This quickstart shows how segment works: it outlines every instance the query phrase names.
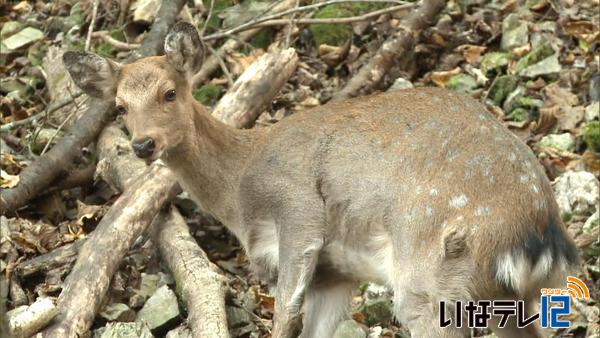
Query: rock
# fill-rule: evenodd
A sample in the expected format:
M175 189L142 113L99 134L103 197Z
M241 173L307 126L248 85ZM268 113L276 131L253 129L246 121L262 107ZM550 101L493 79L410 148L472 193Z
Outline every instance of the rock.
M405 89L414 88L414 85L408 80L401 77L400 77L396 79L392 85L388 90L389 91L400 90Z
M537 47L532 50L520 59L518 61L515 66L516 72L519 72L526 68L539 62L549 57L555 53L551 46L547 42Z
M17 32L23 28L23 23L16 21L9 21L4 23L1 30L0 31L0 37L1 39L5 39L9 37Z
M585 113L584 117L586 121L591 121L600 118L600 101L595 101L588 105L585 109Z
M528 34L528 29L527 22L519 19L518 15L513 13L506 16L502 23L502 30L501 49L507 51L513 48L522 46L528 43L529 39Z
M469 75L463 74L459 74L452 76L449 80L447 84L447 88L453 90L464 93L469 93L478 87L476 79Z
M232 27L238 25L240 23L249 21L254 18L260 15L269 9L270 3L266 1L265 2L257 1L248 1L240 2L234 5L223 10L219 15L223 20L223 27Z
M14 34L7 38L2 41L2 54L7 54L15 51L43 38L44 36L43 32L38 29L30 27L27 27L22 30Z
M136 318L136 322L146 323L149 329L153 331L158 330L163 328L179 317L179 307L175 293L166 285L164 285L156 290L156 292L151 296L138 313Z
M135 295L131 297L129 302L129 306L133 308L137 308L143 305L145 301L149 298L155 293L159 286L160 276L153 274L141 273L141 279L140 286L139 290L135 290Z
M486 76L490 71L495 70L498 72L503 68L507 66L512 59L512 55L510 53L494 52L484 54L481 58L480 65L481 70Z
M104 329L99 336L101 338L152 338L154 337L150 331L147 326L142 323L120 323L108 323Z
M360 307L360 312L365 316L365 322L368 326L372 326L377 324L386 325L391 321L393 315L392 312L392 305L391 301L385 300L377 300L373 301L368 301Z
M567 171L556 179L553 184L556 198L559 207L564 218L569 218L572 214L583 215L589 215L595 212L599 201L600 183L596 177L592 173L584 171L575 172L573 171Z
M166 334L166 338L193 338L193 335L191 331L188 327L184 326L180 326L170 331Z
M489 90L488 98L492 100L496 106L501 106L504 101L517 87L519 80L518 76L510 75L502 75L497 78L492 85Z
M381 326L377 326L370 328L368 336L368 338L378 338L382 337L383 329Z
M258 329L250 313L243 308L235 306L228 306L226 309L228 325L229 330L232 337L236 337L249 336L252 332L256 332Z
M347 320L340 323L337 328L332 338L366 338L367 335L363 328L356 321L352 320Z
M105 307L103 311L100 314L100 316L108 321L126 322L130 322L135 320L136 315L134 311L125 304L121 303L114 303Z
M518 74L521 76L526 77L533 78L544 75L557 74L563 69L559 62L557 52L539 62L525 68L521 70Z
M564 133L562 134L550 134L545 136L538 142L538 146L543 147L548 147L563 151L573 151L575 146L575 141L573 136L569 133Z

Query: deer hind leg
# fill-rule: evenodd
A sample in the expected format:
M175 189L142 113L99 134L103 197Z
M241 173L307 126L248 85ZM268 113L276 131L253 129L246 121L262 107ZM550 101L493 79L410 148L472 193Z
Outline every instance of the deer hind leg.
M310 285L317 265L319 254L323 245L323 238L288 238L292 236L282 236L280 242L279 273L277 283L275 311L274 316L273 337L278 338L285 338L297 336L299 328L301 310L306 292ZM297 243L303 243L302 247Z
M332 271L321 271L319 267L315 276L315 280L306 294L303 323L303 327L301 337L306 338L332 337L339 323L348 317L349 308L352 292L357 286L356 282L332 275Z

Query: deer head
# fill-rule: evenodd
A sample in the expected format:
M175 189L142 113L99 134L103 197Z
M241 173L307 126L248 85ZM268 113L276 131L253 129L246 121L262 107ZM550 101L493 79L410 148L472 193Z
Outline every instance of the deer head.
M183 141L184 134L178 131L187 130L192 122L192 111L188 108L194 100L191 94L189 79L201 67L204 51L201 41L195 27L187 22L178 22L166 37L164 47L166 56L147 57L130 64L123 64L94 54L82 52L66 52L63 57L63 61L74 82L90 96L106 99L115 98L116 113L122 114L127 128L132 136L132 148L138 157L153 160L166 154Z

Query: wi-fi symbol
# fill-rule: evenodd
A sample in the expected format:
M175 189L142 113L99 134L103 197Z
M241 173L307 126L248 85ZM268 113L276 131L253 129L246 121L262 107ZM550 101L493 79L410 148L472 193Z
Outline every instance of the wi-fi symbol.
M573 276L567 276L567 290L571 297L575 299L582 298L589 299L590 295L588 287L578 278Z

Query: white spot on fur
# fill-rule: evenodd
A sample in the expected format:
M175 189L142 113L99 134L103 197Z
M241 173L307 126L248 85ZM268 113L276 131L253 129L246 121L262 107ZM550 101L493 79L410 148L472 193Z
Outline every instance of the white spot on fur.
M419 185L418 184L415 188L415 192L416 194L420 194L422 191L422 187Z
M429 206L427 206L426 209L426 214L429 218L430 217L433 215L433 209Z
M450 199L449 202L450 207L457 209L464 207L468 203L468 199L464 194L460 194L462 195L455 196Z
M482 216L489 215L490 211L489 207L478 207L475 212L475 215L478 216Z
M515 153L511 152L510 154L509 152L508 159L509 161L514 162L516 159L517 158Z
M535 193L539 193L539 187L538 189L537 185L532 185L531 187L531 191Z
M529 180L529 175L523 174L525 175L521 175L520 178L519 177L521 183L527 183Z
M439 193L438 189L434 187L430 189L429 194L432 196L437 196Z

